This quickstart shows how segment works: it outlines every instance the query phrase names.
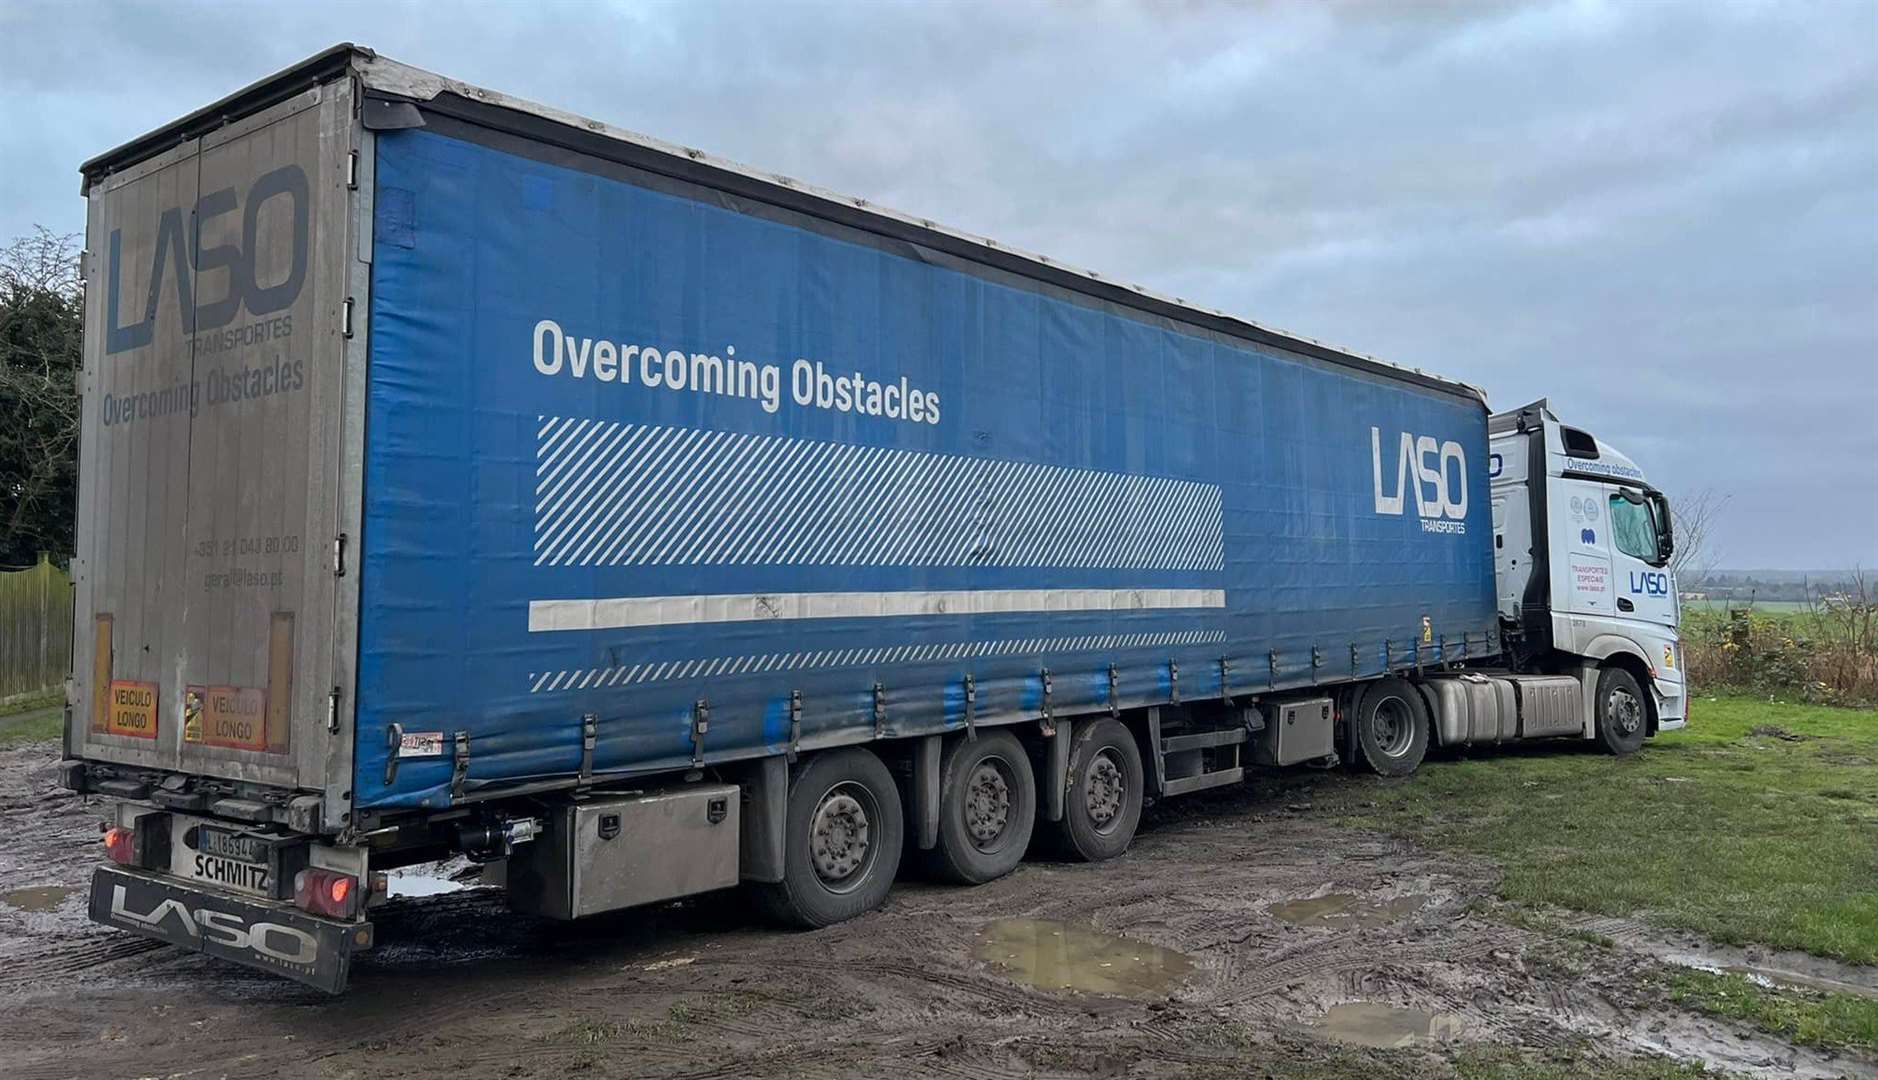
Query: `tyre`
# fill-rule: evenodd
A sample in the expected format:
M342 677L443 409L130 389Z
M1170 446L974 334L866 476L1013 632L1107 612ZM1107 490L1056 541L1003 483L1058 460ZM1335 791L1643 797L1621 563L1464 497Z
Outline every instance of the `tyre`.
M1647 734L1648 706L1636 678L1624 668L1612 666L1602 669L1597 684L1595 710L1596 733L1602 746L1613 755L1624 756L1635 752L1641 748Z
M923 860L931 876L960 884L982 884L1011 872L1022 859L1033 832L1037 806L1036 782L1027 751L1009 731L992 731L972 740L957 739L948 748L941 768L939 837L937 845Z
M1407 775L1415 771L1425 755L1429 739L1430 723L1427 707L1418 690L1401 678L1385 678L1371 685L1361 696L1354 718L1356 751L1362 765L1379 775L1394 777Z
M791 780L787 798L784 880L759 886L758 893L768 911L780 921L803 928L818 928L840 922L878 907L886 899L900 861L905 836L899 789L887 767L872 753L859 747L816 754Z
M1093 862L1114 858L1126 851L1138 826L1143 803L1144 777L1141 756L1133 734L1117 720L1104 718L1091 723L1079 723L1070 752L1071 771L1065 791L1063 820L1055 824L1059 849L1071 858Z

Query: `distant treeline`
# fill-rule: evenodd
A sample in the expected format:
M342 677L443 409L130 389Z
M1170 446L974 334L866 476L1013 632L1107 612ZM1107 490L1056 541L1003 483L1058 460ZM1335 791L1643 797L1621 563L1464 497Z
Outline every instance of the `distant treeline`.
M1856 588L1861 576L1857 571L1751 571L1710 571L1678 582L1678 588L1685 593L1699 593L1711 600L1771 602L1799 602L1816 601L1828 596L1843 594Z

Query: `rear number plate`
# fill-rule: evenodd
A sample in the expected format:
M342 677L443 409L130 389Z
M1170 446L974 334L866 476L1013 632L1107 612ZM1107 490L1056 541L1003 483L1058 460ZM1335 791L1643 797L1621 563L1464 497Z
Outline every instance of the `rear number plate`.
M259 839L204 826L196 829L192 846L195 852L191 859L190 876L201 881L222 885L259 895L271 895L273 885L269 871L267 846Z

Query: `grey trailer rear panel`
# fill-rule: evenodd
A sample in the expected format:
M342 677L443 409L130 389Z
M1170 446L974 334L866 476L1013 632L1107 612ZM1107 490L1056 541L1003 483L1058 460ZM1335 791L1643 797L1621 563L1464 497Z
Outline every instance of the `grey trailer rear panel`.
M85 759L282 788L323 789L350 757L350 725L327 725L332 693L347 682L349 665L333 649L337 576L332 546L340 531L345 296L352 214L353 83L339 80L311 86L238 120L190 136L118 172L88 174L87 307L76 586L77 623L71 751Z

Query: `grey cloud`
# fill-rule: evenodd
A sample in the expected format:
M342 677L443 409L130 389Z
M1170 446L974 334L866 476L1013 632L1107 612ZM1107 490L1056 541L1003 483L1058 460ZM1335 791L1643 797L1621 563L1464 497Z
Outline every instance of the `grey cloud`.
M281 6L13 6L0 15L0 93L10 108L0 131L0 233L82 224L75 172L79 160L341 38L358 40L404 60L838 189L1307 335L1480 383L1503 408L1548 395L1563 414L1632 452L1671 493L1711 487L1735 495L1719 533L1724 559L1741 566L1878 564L1878 49L1878 7L1865 4L1574 3L1423 5L663 4Z

